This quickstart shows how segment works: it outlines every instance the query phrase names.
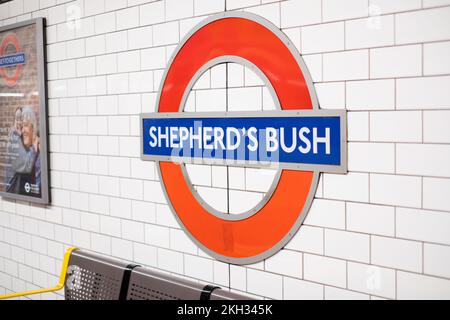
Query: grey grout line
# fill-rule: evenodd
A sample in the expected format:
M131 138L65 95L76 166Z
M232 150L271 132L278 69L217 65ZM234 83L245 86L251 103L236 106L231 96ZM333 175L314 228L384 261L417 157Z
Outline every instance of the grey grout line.
M421 247L422 253L421 251L422 255L421 257L422 267L421 265L422 269L421 272L424 276L425 274L425 244L423 241Z
M349 272L348 262L347 260L345 264L346 274L346 278L345 276L346 280L345 278L346 282L345 287L347 289L350 287L348 286Z
M348 211L347 206L348 202L345 202L344 205L344 229L347 230L348 230L347 227L347 217Z
M393 237L396 238L397 238L398 234L397 236L397 207L392 208L394 209L394 233Z
M301 279L303 279L304 281L305 269L304 256L304 252L302 252L302 270Z
M394 290L394 297L396 301L398 298L398 273L396 269L394 272L394 283L395 281Z
M325 255L326 253L325 249L326 243L326 239L325 235L326 233L325 228L322 228L322 242L323 240L322 247L322 255ZM304 254L303 255L304 257Z
M393 143L394 159L394 164L393 162L394 168L394 174L398 175L397 168L397 149L398 143Z
M422 61L421 68L421 72L422 74L420 75L424 76L425 74L424 65L425 67L425 44L423 43L421 43L421 63Z
M394 45L398 44L397 43L397 34L396 30L397 20L397 14L393 14L393 38L394 36L393 41Z
M424 209L424 178L422 175L421 180L421 198L420 205L421 209Z
M425 111L423 110L421 110L421 142L422 144L426 144L425 139Z

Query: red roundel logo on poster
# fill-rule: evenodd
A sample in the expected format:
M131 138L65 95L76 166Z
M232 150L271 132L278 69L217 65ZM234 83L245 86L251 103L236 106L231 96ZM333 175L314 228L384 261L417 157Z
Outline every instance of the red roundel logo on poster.
M7 86L12 87L16 84L19 78L22 71L22 66L25 62L25 54L21 52L20 42L14 34L8 34L2 41L0 45L0 75Z
M210 17L195 27L185 38L177 48L163 77L157 101L157 117L165 118L171 114L178 115L182 113L189 93L195 82L204 71L220 63L237 62L252 66L259 70L273 90L280 112L291 112L301 114L319 112L318 103L310 76L300 55L288 38L276 27L266 20L253 14L238 12L231 12ZM187 177L184 165L159 156L157 163L163 190L170 206L180 224L193 241L204 251L221 261L237 264L250 264L264 259L272 255L285 246L298 230L305 218L315 194L320 173L325 166L317 167L303 167L297 170L286 167L278 169L278 176L263 204L255 207L252 213L236 218L225 218L200 201ZM343 134L345 139L345 125L341 125ZM143 160L153 160L144 156Z

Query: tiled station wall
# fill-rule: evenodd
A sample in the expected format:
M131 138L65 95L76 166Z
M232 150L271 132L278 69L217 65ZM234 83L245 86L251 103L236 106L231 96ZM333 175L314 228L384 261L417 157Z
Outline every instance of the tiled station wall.
M271 299L367 299L450 298L450 1L446 0L173 0L159 1L137 0L16 0L0 5L0 25L42 16L47 18L47 41L52 205L47 207L3 199L0 204L0 294L56 284L64 248L71 245L136 262L175 274ZM312 208L303 226L287 247L266 261L248 266L233 266L216 261L197 248L179 227L166 203L153 162L142 162L139 157L139 112L154 111L157 91L168 60L180 40L195 24L209 15L226 10L243 10L261 15L282 29L299 49L312 75L322 109L348 109L348 175L326 174L322 176ZM56 293L32 298L63 298Z

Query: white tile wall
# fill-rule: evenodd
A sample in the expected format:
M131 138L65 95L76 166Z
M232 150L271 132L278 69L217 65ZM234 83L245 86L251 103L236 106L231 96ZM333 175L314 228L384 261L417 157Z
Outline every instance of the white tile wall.
M425 243L424 246L424 273L431 275L441 276L442 277L449 278L450 263L449 265L450 250L448 246L429 244Z
M450 162L450 146L435 145L427 144L398 144L396 147L396 164L397 172L401 174L416 174L426 176L446 177L450 177L450 169L448 165Z
M274 299L298 299L449 298L450 194L449 150L450 70L450 2L440 0L347 0L345 6L338 0L213 0L166 1L118 0L67 1L67 5L82 6L82 15L75 29L68 28L66 6L52 1L14 1L0 6L0 25L7 24L33 16L47 15L47 45L52 196L53 206L44 207L0 199L0 293L54 285L64 249L70 244L200 280ZM217 262L201 251L183 232L168 207L153 162L140 161L138 113L154 111L157 92L167 62L180 39L198 22L210 14L222 12L226 10L243 10L261 15L280 27L302 53L314 81L321 108L348 109L349 175L324 174L305 223L284 250L260 264L240 267ZM256 170L231 171L232 196L242 200L228 208L225 200L227 175L222 166L198 174L190 172L202 197L222 202L223 210L243 211L242 198L251 208L250 196L257 203L273 181L273 173L262 174ZM273 102L257 77L238 65L229 65L230 109L273 109ZM225 66L216 66L197 86L189 106L198 111L224 110L225 106Z
M396 217L396 234L398 237L410 239L448 244L450 243L450 236L447 231L450 224L450 217L444 212L430 211L415 209L397 208Z
M419 207L421 204L421 178L412 176L370 174L370 201L374 203L390 205L395 205L411 207Z
M363 234L350 232L337 230L325 230L325 247L325 255L344 259L349 260L364 262L369 262L370 250L370 236Z
M360 17L367 16L368 12L367 1L359 0L349 0L347 9L337 0L322 0L323 12L323 21L334 20L341 20Z
M395 103L395 80L369 80L367 81L357 81L349 82L346 87L346 96L347 108L350 110L361 110L394 109Z
M369 300L370 296L365 294L359 293L354 291L346 290L338 288L326 286L325 289L325 299L328 300Z
M289 0L281 3L281 27L284 28L319 23L321 20L321 1L317 0L312 0L307 2L300 0Z
M328 82L326 83L317 83L316 88L317 94L321 108L326 109L344 109L345 107L346 93L345 82Z
M272 3L274 4L270 4L252 7L247 9L244 10L258 15L266 19L274 24L275 26L280 27L280 7L278 3Z
M354 203L348 202L346 209L346 225L348 230L372 234L377 234L391 236L395 236L395 211L393 207L387 206L373 205L358 203Z
M319 300L323 299L323 285L318 284L311 282L296 279L287 277L283 277L283 298L287 300Z
M301 49L304 54L343 50L345 45L344 40L344 22L336 22L338 23L333 23L309 26L301 28Z
M243 291L247 291L247 268L239 266L231 265L229 266L230 270L230 281L229 285L231 288Z
M206 0L194 0L194 5L195 15L201 15L215 13L223 11L225 8L225 0L216 0L212 1Z
M369 3L372 9L372 12L370 12L372 15L377 14L390 13L399 12L417 9L421 8L421 0L399 0L395 1L385 0L370 0Z
M369 141L369 112L348 112L347 115L347 122L348 126L347 131L347 137L349 141Z
M448 196L450 188L450 179L428 178L424 178L423 183L423 207L428 209L432 209L443 210L449 211L450 205L450 199Z
M265 261L265 270L268 271L298 278L302 278L302 262L303 262L301 253L288 250L282 250L277 254L269 258Z
M333 199L354 201L363 202L368 201L369 197L369 175L364 173L349 173L346 175L338 175L324 174L324 197Z
M422 244L419 242L374 236L371 236L371 263L378 265L384 266L416 272L421 272L422 268Z
M181 253L174 251L163 249L158 248L157 251L157 257L158 267L164 270L175 273L182 274L184 269L184 257Z
M450 52L450 42L438 42L436 43L430 43L424 45L424 63L423 67L424 71L424 75L429 75L448 74L450 69L450 62L446 58Z
M397 80L396 84L397 86L397 109L447 109L450 102L450 94L447 89L450 83L450 77L446 76L439 77L407 78Z
M376 172L385 173L394 173L395 169L395 149L394 144L384 143L356 143L348 142L348 169L351 171Z
M353 80L367 79L369 76L369 59L368 50L356 50L354 51L346 51L324 54L323 59L323 67L324 69L323 73L324 81Z
M261 271L248 268L247 271L247 290L251 293L269 297L275 299L282 299L283 289L282 280L282 276Z
M306 252L310 253L323 254L324 248L324 242L323 229L318 227L311 227L304 224L297 233L291 240L286 247L286 248L299 251Z
M372 112L370 115L370 140L378 142L422 142L422 115L420 111L387 111L385 112Z
M165 3L166 20L175 20L189 17L193 15L194 6L193 5L193 0L188 0L180 2L176 0L166 0Z
M397 277L397 284L398 288L397 297L400 299L448 299L450 296L450 281L446 279L436 278L412 273L402 272L398 272Z
M185 274L192 277L208 282L213 282L213 260L190 255L184 255L185 269Z
M398 14L396 17L396 23L395 27L396 31L396 44L435 41L444 40L448 40L450 33L449 23L450 12L450 8L446 7L443 8L431 9Z
M341 287L345 287L346 285L347 272L346 261L342 260L320 256L307 254L304 254L304 279L316 282L327 284L334 286Z
M394 15L379 16L375 22L373 17L363 19L346 21L345 32L346 49L354 49L372 47L394 45ZM364 1L360 1L364 5ZM340 5L338 6L342 7L344 6Z
M450 111L425 111L423 114L423 138L424 142L431 143L450 143L450 130L447 125L450 120Z
M406 46L385 47L372 49L370 52L370 78L392 78L396 77L419 76L422 74L422 45L404 45Z
M394 299L396 290L395 283L396 277L396 273L394 270L371 265L348 262L348 288L356 291L378 296Z
M313 203L309 212L304 222L305 225L319 226L340 229L345 229L345 203L340 201L335 201L323 199L316 199Z

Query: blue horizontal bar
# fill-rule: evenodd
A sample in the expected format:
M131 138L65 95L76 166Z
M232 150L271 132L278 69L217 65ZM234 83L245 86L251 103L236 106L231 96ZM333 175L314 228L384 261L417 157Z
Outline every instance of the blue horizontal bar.
M295 164L341 165L341 125L339 116L294 116L292 117L238 117L172 118L144 118L142 123L143 145L143 154L149 156L159 156L183 158L205 158L237 161L264 161Z
M16 53L18 54L14 54L0 57L0 67L5 67L14 66L16 65L25 64L25 54L23 53Z

